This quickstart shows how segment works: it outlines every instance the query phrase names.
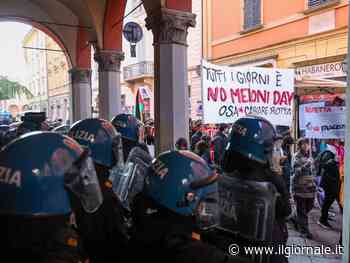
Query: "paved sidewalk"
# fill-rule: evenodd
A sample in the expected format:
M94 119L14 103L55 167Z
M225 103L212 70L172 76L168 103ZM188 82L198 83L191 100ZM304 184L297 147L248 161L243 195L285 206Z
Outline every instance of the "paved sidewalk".
M329 221L333 228L334 229L328 230L323 228L318 225L317 222L320 216L320 208L315 208L311 211L309 216L310 224L310 230L313 235L313 239L311 240L301 237L291 224L288 226L289 230L289 234L288 245L311 246L315 247L328 246L332 248L332 252L334 253L339 241L342 223L342 217L339 211L338 207L334 202L333 209L336 214L335 221ZM292 255L289 259L289 263L341 263L341 255L303 255Z

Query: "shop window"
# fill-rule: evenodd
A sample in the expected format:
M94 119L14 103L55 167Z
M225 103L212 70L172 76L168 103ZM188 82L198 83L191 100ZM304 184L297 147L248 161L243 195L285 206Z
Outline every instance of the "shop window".
M261 27L261 0L244 0L244 24L243 28L245 32L246 31Z

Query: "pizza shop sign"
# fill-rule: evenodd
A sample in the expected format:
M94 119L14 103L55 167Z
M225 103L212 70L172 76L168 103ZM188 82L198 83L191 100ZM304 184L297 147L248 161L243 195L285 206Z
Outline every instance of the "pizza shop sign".
M346 70L344 65L341 60L340 62L335 62L323 64L314 65L302 67L297 68L295 71L296 76L299 77L322 78L325 79L325 78L344 77L346 76Z

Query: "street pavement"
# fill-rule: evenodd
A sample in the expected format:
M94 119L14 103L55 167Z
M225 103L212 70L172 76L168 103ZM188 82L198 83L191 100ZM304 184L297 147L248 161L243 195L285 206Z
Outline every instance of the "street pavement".
M342 227L342 217L338 207L336 203L334 203L331 210L335 212L336 214L334 221L329 221L333 228L331 229L325 229L318 225L317 222L320 216L320 208L316 207L309 213L310 230L314 238L311 240L301 237L300 233L296 231L293 225L291 224L288 225L289 233L288 245L303 246L310 246L315 247L328 246L332 248L332 253L336 254L335 253L336 247L338 244ZM316 250L316 254L312 255L293 255L289 257L289 263L341 263L341 255L320 255Z

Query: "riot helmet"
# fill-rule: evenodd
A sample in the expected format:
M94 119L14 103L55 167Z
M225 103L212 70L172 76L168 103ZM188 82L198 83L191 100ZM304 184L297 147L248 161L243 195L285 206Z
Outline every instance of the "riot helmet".
M111 123L105 120L101 119L87 119L76 122L69 131L69 136L73 138L83 146L89 148L91 156L94 162L104 167L111 168L117 165L120 165L123 160L122 143L120 135L115 129Z
M265 166L266 165L271 165L273 156L272 156L276 135L276 131L270 122L263 118L252 116L248 116L239 119L232 125L224 157L223 166L224 171L229 173L234 171L241 165L249 165L249 160L259 165Z
M35 122L23 121L17 128L16 133L16 137L18 137L25 134L30 132L37 131L39 130L37 124L33 123Z
M189 151L169 151L161 154L153 161L151 166L148 171L145 182L144 191L145 195L152 199L155 203L181 216L194 216L197 221L199 227L204 228L212 226L217 223L218 215L217 203L218 199L217 182L218 175L211 170L203 159L197 155Z
M121 135L124 138L129 140L139 142L137 141L142 141L143 131L143 126L142 122L137 119L137 118L130 114L126 114L122 113L113 118L111 122L112 122L113 125Z
M37 217L45 217L69 214L71 210L68 195L65 187L77 194L84 208L88 212L94 212L102 203L102 195L98 183L96 174L94 169L90 169L92 161L87 155L79 144L69 137L50 132L42 132L38 131L24 135L5 146L0 152L0 193L1 197L0 208L0 214L7 215Z

